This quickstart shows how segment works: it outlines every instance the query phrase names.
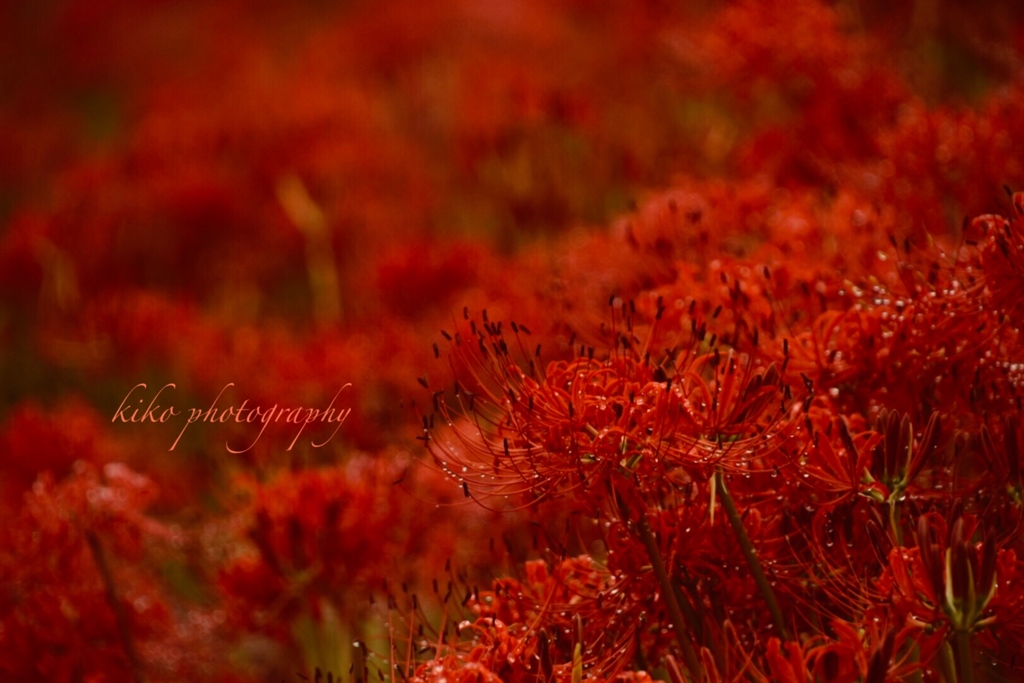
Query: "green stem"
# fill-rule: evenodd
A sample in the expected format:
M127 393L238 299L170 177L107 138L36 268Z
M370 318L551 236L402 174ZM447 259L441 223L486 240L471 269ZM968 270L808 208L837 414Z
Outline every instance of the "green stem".
M912 663L920 663L920 645L917 643L913 643L910 650L909 657L909 661ZM921 669L919 668L913 671L908 677L909 683L923 683L923 678Z
M945 683L958 683L953 654L948 640L944 640L939 650L938 664L942 672L942 678Z
M141 663L135 649L129 620L123 605L118 598L114 578L100 539L95 532L89 530L85 532L85 537L101 577L104 587L108 604L114 614L115 621L123 649L135 683L143 683L144 679Z
M279 180L276 188L279 202L291 220L304 236L306 249L307 271L312 298L314 315L318 323L336 323L342 317L339 277L330 231L326 216L313 199L299 177L294 174L288 174Z
M671 621L687 667L692 681L702 681L702 671L698 657L689 639L685 622L673 585L669 577L653 531L645 516L642 515L637 525L639 532L652 564L656 576L661 586Z
M956 631L956 635L957 657L959 666L960 678L961 683L973 683L973 664L970 643L970 631L964 629Z
M898 502L895 500L890 500L889 505L889 520L896 546L902 546L902 533L899 520L900 519L900 515L898 507ZM897 494L902 496L902 493Z
M703 635L700 621L690 602L678 581L674 577L670 579L676 600L680 607L685 621L688 626L695 636L698 642L703 642Z
M778 603L757 556L755 548L745 530L740 516L733 500L725 485L723 474L719 468L715 475L717 488L722 500L722 504L758 588L766 602L775 627L783 640L788 639L785 621Z

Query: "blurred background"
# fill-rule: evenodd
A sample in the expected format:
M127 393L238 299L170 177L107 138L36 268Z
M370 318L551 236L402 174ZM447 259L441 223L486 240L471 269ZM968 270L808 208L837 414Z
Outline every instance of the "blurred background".
M0 10L0 517L10 521L0 539L0 668L13 680L111 681L124 679L275 680L317 667L347 670L350 653L331 644L365 636L376 616L365 597L382 579L426 583L453 557L471 567L496 561L484 530L513 523L458 505L462 490L413 467L428 399L416 378L443 385L450 370L433 356L442 329L455 330L466 307L520 320L554 348L566 350L565 320L582 320L614 290L651 287L685 246L652 218L628 235L620 224L665 188L682 188L693 206L734 205L739 226L790 206L809 187L820 204L852 192L862 206L896 206L882 221L902 233L952 234L965 214L999 210L1004 182L1021 189L1023 22L1015 2L949 1L647 2L424 0L416 3L349 1L6 0ZM325 407L343 384L352 414L326 447L289 446L293 430L271 430L246 454L229 454L223 442L252 435L244 425L197 425L169 452L182 424L116 424L111 419L129 389L176 384L170 402L181 408L208 405L229 382L223 404Z

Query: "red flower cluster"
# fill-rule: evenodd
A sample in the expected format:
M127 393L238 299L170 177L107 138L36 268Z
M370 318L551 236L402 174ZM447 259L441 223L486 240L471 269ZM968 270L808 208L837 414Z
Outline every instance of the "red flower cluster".
M951 0L895 7L873 0L586 3L570 0L499 3L315 3L67 1L0 9L0 519L0 677L28 681L312 680L515 681L968 681L1024 678L1021 385L1024 380L1024 192L1024 28L1012 0L977 6ZM254 420L292 406L326 407L342 386L347 418L327 440L318 427L186 418L246 406ZM137 386L160 388L168 422L117 419L127 393Z
M876 244L883 262L869 274L816 274L820 313L802 316L771 297L777 279L759 251L735 258L729 273L716 264L707 268L721 277L688 276L688 295L669 314L665 288L654 286L611 298L608 320L590 331L599 346L569 344L570 360L543 361L543 345L533 346L529 330L514 322L470 320L449 338L455 387L433 394L440 422L424 434L435 462L473 498L512 497L533 508L549 503L598 522L575 532L604 549L589 557L631 589L626 622L587 610L587 622L621 645L607 650L599 666L613 676L641 661L685 659L685 677L726 681L745 674L770 680L884 680L912 675L927 680L970 680L984 670L1017 675L1021 592L1017 552L1021 514L1018 414L1021 346L1016 305L1000 295L1016 275L1009 241L1019 239L1024 211L1008 217L982 217L969 226L964 245L924 267L900 245ZM503 613L502 623L525 639L559 628L566 611L550 616L542 595L531 596L534 613ZM554 659L568 667L574 645L584 638L564 643ZM762 314L754 291L774 304ZM708 315L699 302L722 300ZM577 590L577 608L588 594ZM470 659L481 662L478 644Z

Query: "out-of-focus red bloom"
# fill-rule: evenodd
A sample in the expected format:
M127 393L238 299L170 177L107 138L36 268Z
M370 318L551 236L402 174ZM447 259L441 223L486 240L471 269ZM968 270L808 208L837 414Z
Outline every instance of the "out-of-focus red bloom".
M971 228L984 237L980 262L986 300L1010 317L1016 327L1024 317L1024 310L1021 306L1019 294L1024 278L1024 211L1024 192L1016 192L1010 196L1015 214L1009 219L996 215L986 215L973 218Z
M361 635L360 625L370 617L371 594L383 586L422 589L429 577L437 577L447 563L480 561L475 548L458 546L460 538L480 533L488 521L479 509L457 515L447 513L448 506L463 499L461 490L453 486L443 489L396 454L392 458L352 457L343 465L280 473L265 483L243 481L238 488L247 495L225 532L236 550L226 557L218 579L228 622L250 633L262 634L290 649L306 644L296 624L309 622L319 629L339 619L353 639ZM439 509L433 501L443 501L446 507ZM309 669L323 662L307 661Z
M36 403L22 404L8 414L0 430L0 451L5 455L1 465L0 506L12 511L19 507L24 494L40 474L46 473L59 480L69 473L73 463L80 461L98 465L111 458L116 449L115 444L105 436L103 424L95 411L82 400L70 400L53 410L46 410Z
M78 460L69 476L58 481L49 473L42 475L24 496L24 504L4 529L0 557L0 653L0 668L8 677L28 681L72 681L92 677L128 682L144 675L148 680L179 680L182 675L203 678L220 669L212 652L200 644L218 638L216 620L195 610L191 619L181 620L170 607L168 590L149 567L182 540L180 532L147 516L145 510L156 497L155 486L149 479L116 462L100 467Z

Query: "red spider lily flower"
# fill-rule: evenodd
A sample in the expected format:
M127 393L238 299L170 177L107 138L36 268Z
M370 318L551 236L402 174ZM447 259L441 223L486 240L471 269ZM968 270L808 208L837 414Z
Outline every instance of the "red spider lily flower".
M1021 135L1021 114L1024 110L1024 92L1016 85L1003 90L992 92L971 108L958 105L931 107L920 101L906 103L894 125L879 132L880 162L874 175L874 192L880 201L891 206L900 213L899 221L910 234L925 238L925 230L938 236L941 226L953 228L963 214L995 213L1001 186L1008 183L1013 187L1024 185L1024 179L1013 140ZM956 207L951 215L950 205Z
M1005 549L998 549L991 534L982 532L982 540L976 544L969 539L979 531L978 520L954 509L950 523L935 513L923 514L917 521L916 548L894 548L889 557L888 567L881 585L891 585L893 606L897 614L906 616L909 624L920 629L921 662L927 663L937 656L946 639L956 641L958 666L961 670L972 667L971 644L973 635L999 627L999 610L1019 602L1019 591L1008 585L1000 584L999 566L1011 567L1014 559ZM991 635L984 638L992 643Z
M316 645L338 629L350 639L360 637L373 611L367 597L384 582L415 591L437 575L445 564L453 562L472 564L482 561L483 553L456 543L459 539L481 534L489 521L492 528L502 528L476 511L460 506L458 515L447 514L462 494L446 480L424 479L397 453L388 457L356 456L341 465L278 474L267 482L239 481L238 496L246 495L223 530L234 551L222 561L218 578L228 622L252 637L268 638L280 650L295 655L301 649L305 669L329 665L333 645ZM424 498L439 501L440 508L421 502ZM348 654L337 654L344 664Z
M945 559L943 609L958 638L960 668L973 666L971 642L974 637L986 646L987 653L1005 652L1021 642L1020 631L1015 625L1021 613L1022 597L1019 563L1013 550L997 549L994 535L991 530L978 530L973 519L964 516L957 518L949 532ZM1022 664L1012 657L1001 661L1019 676ZM972 542L971 537L981 533L981 542ZM997 633L1006 638L1004 642Z
M1020 661L1018 653L1024 648L1024 562L1018 559L1015 550L999 549L996 560L996 592L990 604L993 615L991 627L980 631L977 635L978 640L989 654L1003 664L1009 670L1019 675L1024 668L1024 662Z
M452 635L441 627L433 643L423 627L428 627L415 599L410 631L424 648L434 649L436 656L418 667L416 675L423 676L449 671L456 676L475 676L490 672L504 680L551 680L568 681L585 671L588 678L615 679L629 668L646 621L642 612L638 621L632 605L641 601L634 589L596 564L588 555L549 564L542 561L527 562L522 579L495 579L490 590L468 589L461 610L466 613ZM452 585L443 600L446 615L442 624L459 620L450 610L460 611L449 600ZM397 603L389 597L389 607Z
M425 549L418 546L427 541L407 526L414 518L404 519L408 511L398 504L387 504L383 494L391 490L392 483L403 475L400 463L364 458L354 458L344 466L315 469L280 475L264 485L250 484L252 499L238 514L240 530L250 540L263 567L253 564L253 556L247 553L232 559L224 572L224 588L239 604L233 615L243 621L273 625L279 614L300 609L303 603L319 596L331 596L344 587L370 587L381 574L399 577L390 559ZM285 586L285 590L264 604L265 590L249 596L246 586L260 587L246 578L251 575L274 577L272 584ZM450 554L449 541L439 527L437 553ZM400 580L412 580L417 571L406 567ZM247 600L253 601L247 609L241 609Z
M486 321L479 327L475 324L476 344L454 337L453 351L466 367L475 367L478 393L457 395L460 405L451 407L443 396L437 404L446 423L452 425L463 410L472 417L474 428L455 431L462 445L455 449L446 435L427 440L434 458L444 470L485 494L490 487L499 490L516 477L539 496L576 492L582 499L604 496L608 485L635 476L641 487L661 487L686 470L707 478L713 464L736 469L778 447L790 413L775 366L759 367L752 358L718 350L699 355L689 351L671 354L662 362L653 362L643 347L637 349L626 334L619 335L621 345L602 360L590 349L575 361L551 363L541 372L530 358L528 372L514 362L511 349L523 345L517 329L515 343L507 343L500 323ZM492 482L476 483L476 475L492 475Z
M861 636L853 625L841 620L833 620L830 625L836 636L834 640L815 645L808 650L809 667L817 678L823 681L831 681L835 683L851 683L862 678L868 669L868 658L864 650Z
M478 619L471 623L464 623L459 626L460 631L467 629L472 633L471 638L472 646L467 657L472 662L478 662L498 672L504 680L515 680L524 678L528 675L526 671L535 658L536 641L527 629L524 634L523 624L511 628L500 620L491 617Z
M502 612L517 619L513 623L525 624L537 638L534 644L544 668L548 667L556 675L567 675L575 664L575 646L581 644L579 664L590 676L613 677L624 671L634 662L643 631L649 622L657 623L652 615L656 606L644 599L648 586L628 574L600 566L589 555L564 560L552 565L542 561L526 562L523 584L506 580L496 580L494 592L474 594L468 605L472 612L490 618Z
M983 627L988 623L984 615L997 590L996 575L997 548L993 539L987 536L977 545L970 542L971 530L967 530L964 517L958 517L949 532L945 559L943 609L952 626L959 631L968 631ZM935 587L936 572L930 567L936 560L932 554L934 548L927 539L928 529L926 517L922 517L919 536L927 569Z
M787 683L809 683L810 675L799 644L789 642L783 643L777 638L771 638L768 642L766 654L766 661L771 680Z
M879 496L886 494L882 501L895 504L902 500L904 493L917 478L938 447L938 441L941 436L941 419L937 413L933 413L919 440L915 445L913 426L908 415L899 416L895 411L882 410L876 420L875 430L883 438L873 447L870 471L865 473L865 479L870 483L882 483L882 490L874 489L871 494Z
M984 425L981 432L982 452L988 461L993 481L1004 482L1006 490L1018 508L1024 503L1024 488L1021 476L1021 449L1024 444L1024 425L1010 418L1005 418L999 426L1004 441L1002 447L996 445L993 431Z
M59 480L67 475L77 460L99 465L116 446L105 437L101 417L79 398L70 398L54 409L46 410L36 403L21 404L9 412L0 428L0 452L6 454L0 466L3 476L0 485L0 507L9 505L13 509L18 508L23 495L40 474L47 472Z
M881 629L876 625L862 627L840 620L833 620L830 625L835 637L821 636L811 637L802 643L781 641L776 638L769 639L765 659L768 675L763 680L805 683L815 680L832 683L853 683L858 680L867 683L885 683L889 681L905 680L909 676L920 676L923 664L913 661L906 653L916 645L913 636L917 630L913 627L900 629Z
M848 419L842 416L833 416L830 410L811 407L805 423L810 431L811 437L802 454L797 460L798 466L804 475L811 478L811 484L820 494L833 494L832 503L839 504L851 497L860 494L883 500L888 497L888 492L870 476L871 457L875 447L883 439L880 433L869 430L853 433Z
M458 683L504 683L503 679L480 663L475 661L467 661L456 655L446 655L446 656L427 661L419 665L411 679L415 683L444 683L451 681Z
M1024 281L1024 236L1020 233L1024 227L1024 192L1015 192L1011 197L1014 213L1011 219L996 215L985 215L974 218L971 223L972 230L984 236L981 255L981 265L986 300L999 310L1003 311L1018 325L1024 318L1024 309L1021 305L1019 293Z
M944 377L970 375L978 370L981 357L996 346L997 321L980 307L968 289L952 283L944 292L926 291L911 298L895 296L879 285L873 285L873 293L851 284L846 295L852 299L847 310L826 312L819 316L808 330L761 346L776 361L790 359L786 367L791 376L806 374L820 392L828 392L843 412L870 415L879 403L906 412L914 411L922 394L929 396L936 409L946 410L966 398L962 384L942 381Z
M51 475L42 475L25 496L24 505L4 529L0 559L0 671L17 680L73 681L87 679L119 681L203 678L220 670L212 651L223 640L216 616L208 610L192 607L181 620L171 606L171 594L156 568L175 557L172 548L185 542L180 532L157 521L145 512L157 495L153 482L119 463L110 463L101 468L79 461L69 476L57 482Z
M572 669L553 672L545 678L535 673L518 675L506 671L501 677L489 669L483 663L455 655L447 655L442 657L425 662L418 667L410 680L414 683L443 683L447 681L454 681L458 683L500 683L543 680L553 683L576 683L583 678L573 673ZM585 680L595 683L654 683L654 679L645 671L628 671L609 677L588 674Z

